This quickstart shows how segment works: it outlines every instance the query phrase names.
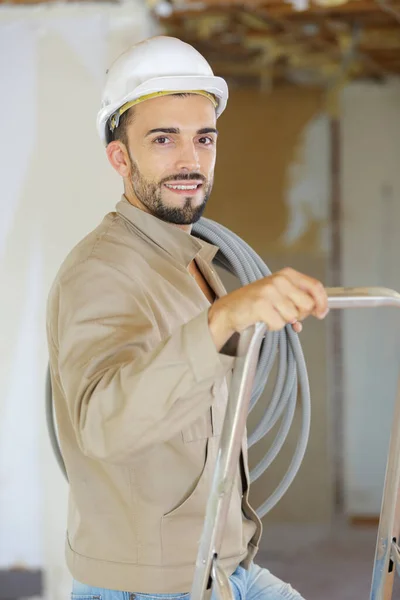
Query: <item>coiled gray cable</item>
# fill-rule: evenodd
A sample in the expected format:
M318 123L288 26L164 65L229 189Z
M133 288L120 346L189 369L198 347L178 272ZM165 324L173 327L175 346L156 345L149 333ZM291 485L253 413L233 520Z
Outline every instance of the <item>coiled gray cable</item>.
M294 416L298 392L298 381L300 391L299 395L302 407L302 426L293 459L283 479L275 491L256 511L261 518L270 511L284 495L294 479L302 463L308 442L311 417L311 404L308 377L304 357L298 336L293 330L291 326L287 326L283 331L267 333L261 349L250 406L251 412L265 387L279 350L278 371L274 389L270 403L263 417L248 439L250 448L270 431L282 416L282 423L268 452L250 473L251 482L257 480L271 464L281 449L288 435ZM193 228L194 235L219 247L215 260L216 264L238 277L241 284L246 285L272 273L253 249L237 235L223 226L203 217Z
M257 480L271 464L281 449L288 435L293 419L297 402L298 388L302 409L302 425L293 459L283 479L273 494L256 510L260 518L266 514L278 503L293 481L301 465L308 443L311 415L311 404L308 377L303 353L297 334L288 325L283 331L267 333L262 345L250 405L250 412L254 407L266 385L278 352L279 355L277 376L271 400L265 413L258 425L249 437L249 447L253 446L269 432L282 416L281 425L267 453L250 473L251 482ZM253 249L237 235L225 227L209 219L202 218L192 227L194 235L220 248L215 258L215 263L237 277L242 285L246 285L272 273ZM57 436L54 417L50 373L48 368L46 384L46 418L51 443L57 461L64 476L68 479Z

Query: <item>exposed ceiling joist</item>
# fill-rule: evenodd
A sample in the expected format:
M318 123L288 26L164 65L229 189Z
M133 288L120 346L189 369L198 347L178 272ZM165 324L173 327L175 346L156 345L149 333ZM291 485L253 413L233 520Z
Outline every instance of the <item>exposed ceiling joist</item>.
M198 48L211 63L216 73L241 80L278 82L313 83L331 86L339 78L357 79L362 78L383 79L387 77L400 76L400 0L146 0L149 8L166 33L180 38ZM54 3L58 0L0 0L2 4L25 4ZM87 0L77 0L83 3Z
M196 0L150 0L156 17L168 34L177 36L198 48L210 61L216 72L222 75L236 74L242 77L264 77L266 71L276 80L330 84L340 74L350 78L381 78L400 75L400 0L333 0L321 0L310 2L303 0L204 0L200 3Z

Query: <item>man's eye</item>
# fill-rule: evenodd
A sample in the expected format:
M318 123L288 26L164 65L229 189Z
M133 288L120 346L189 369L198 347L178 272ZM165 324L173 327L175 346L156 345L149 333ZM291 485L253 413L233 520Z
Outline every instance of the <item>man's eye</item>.
M199 139L199 142L203 145L210 145L214 143L214 142L213 138L209 137L203 137Z
M168 138L164 136L160 136L154 140L156 144L157 143L161 145L164 145L168 140Z

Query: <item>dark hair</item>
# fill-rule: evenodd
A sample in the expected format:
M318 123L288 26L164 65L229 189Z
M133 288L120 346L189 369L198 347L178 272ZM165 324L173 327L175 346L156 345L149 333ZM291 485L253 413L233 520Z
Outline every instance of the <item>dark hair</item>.
M107 122L106 129L106 140L107 144L118 140L122 142L128 148L128 138L127 131L128 127L134 118L134 107L132 107L121 115L118 126L112 132L109 126L110 120Z
M129 125L133 122L135 114L134 109L136 107L131 107L130 109L121 115L118 126L112 132L109 127L110 119L107 123L106 128L106 140L107 144L117 140L121 141L128 148L128 139L127 130ZM181 93L172 94L173 96L184 97L195 95L195 94L188 92L179 92Z

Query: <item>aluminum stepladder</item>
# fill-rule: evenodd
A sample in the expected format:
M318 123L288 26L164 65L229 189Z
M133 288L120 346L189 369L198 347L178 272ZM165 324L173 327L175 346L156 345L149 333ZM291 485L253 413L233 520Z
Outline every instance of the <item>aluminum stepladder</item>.
M244 434L259 352L266 329L264 324L258 323L241 334L232 379L212 485L207 505L203 531L199 546L193 583L190 596L191 600L208 600L213 589L218 600L234 600L229 580L218 561L225 523L241 449L241 441ZM392 596L394 573L400 574L400 550L399 546L400 524L400 387L399 387L391 434L374 563L370 600L390 600ZM327 288L329 309L360 308L369 308L383 306L396 306L400 308L400 294L392 290L384 288Z

